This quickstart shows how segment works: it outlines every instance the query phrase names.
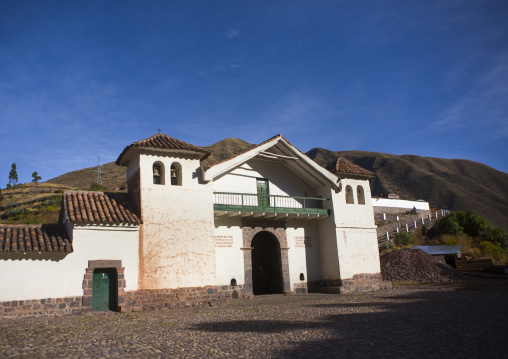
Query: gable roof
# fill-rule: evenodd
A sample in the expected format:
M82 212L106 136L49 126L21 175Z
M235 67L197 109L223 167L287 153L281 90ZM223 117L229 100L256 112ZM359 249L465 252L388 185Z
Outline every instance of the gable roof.
M376 174L353 163L347 160L338 158L334 163L327 167L327 169L334 173L339 174L351 174L370 177L375 177Z
M300 164L292 166L294 170L300 170L308 173L313 172L315 178L319 178L323 181L331 183L334 189L338 189L338 178L333 174L326 170L311 159L293 145L285 138L280 134L275 136L232 157L210 166L205 169L203 178L205 182L210 181L219 176L237 167L251 159L257 156L265 158L278 159L290 164L298 162ZM272 152L266 152L270 149Z
M86 191L65 191L63 194L62 206L63 210L63 215L67 222L74 223L111 224L119 224L138 225L142 223L140 219L129 202L127 193L110 193Z
M206 167L206 169L208 169L212 167L231 160L241 155L257 148L279 137L284 137L280 134L277 135L257 145L254 145L230 157L220 161L212 164Z
M58 252L69 253L73 252L72 242L70 240L64 225L60 224L17 225L0 224L0 253L7 253L48 252Z
M127 153L135 149L144 148L144 149L167 150L172 150L198 153L204 155L200 158L203 159L210 155L210 151L205 150L205 149L188 143L171 137L167 135L159 133L152 136L146 139L134 142L134 143L124 148L124 149L118 158L116 162L117 165L126 165L128 161L126 159Z

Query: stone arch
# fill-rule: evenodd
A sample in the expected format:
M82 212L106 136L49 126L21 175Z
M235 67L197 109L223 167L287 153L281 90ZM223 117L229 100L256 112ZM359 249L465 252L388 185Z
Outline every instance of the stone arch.
M287 236L285 228L261 227L243 227L242 230L244 258L244 272L245 277L244 292L251 294L253 293L253 283L252 260L252 251L253 247L251 245L255 235L263 231L271 233L279 242L280 250L282 274L283 293L291 293L290 283L288 255Z

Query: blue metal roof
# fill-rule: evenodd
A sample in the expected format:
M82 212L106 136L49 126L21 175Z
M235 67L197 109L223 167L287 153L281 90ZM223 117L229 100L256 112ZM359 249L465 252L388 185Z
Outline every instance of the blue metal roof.
M440 245L438 246L416 246L411 248L416 249L420 249L432 255L440 255L455 254L459 254L462 247L462 245Z

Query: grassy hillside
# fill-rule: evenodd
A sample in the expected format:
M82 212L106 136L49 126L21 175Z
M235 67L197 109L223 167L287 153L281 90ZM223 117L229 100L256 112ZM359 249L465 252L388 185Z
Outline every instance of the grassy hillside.
M396 193L405 199L423 199L428 201L434 206L454 210L474 210L480 215L488 217L496 225L508 229L508 175L483 164L471 161L422 157L411 155L400 156L374 152L354 151L335 152L320 148L314 148L306 154L321 165L326 166L340 156L376 173L377 177L371 183L373 195ZM209 165L229 158L254 146L240 139L226 139L204 148L212 151L212 155L203 164ZM91 183L96 180L96 167L92 167L70 172L47 181L47 183L57 184L79 189L89 189ZM118 166L111 162L103 165L103 185L109 190L126 190L126 168Z
M48 180L47 183L66 185L78 189L89 190L91 183L97 181L97 167L91 167L66 173L60 176ZM108 190L113 191L126 190L126 167L116 165L115 162L110 162L102 165L102 183Z
M72 189L71 187L60 185L44 183L27 183L8 189L2 189L2 193L0 201L0 223L22 224L57 223L61 203L62 191Z

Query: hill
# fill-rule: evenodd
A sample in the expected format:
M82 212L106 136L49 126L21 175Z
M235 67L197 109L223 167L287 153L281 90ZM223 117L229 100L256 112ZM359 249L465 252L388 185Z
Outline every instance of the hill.
M335 152L315 147L306 154L321 165L326 165L339 157L346 159L377 174L376 178L371 183L372 195L377 196L390 193L396 193L405 199L423 199L430 202L432 206L454 210L466 211L472 209L478 214L489 218L493 224L508 229L508 174L494 169L486 165L468 160L435 158L410 155L394 155L374 152L356 151L341 151Z
M70 172L64 174L46 181L48 183L64 185L78 189L85 190L89 190L92 183L97 181L97 167L90 167L88 168L82 169ZM126 167L117 166L115 162L110 162L102 165L102 183L107 189L113 191L126 190Z
M377 174L376 178L371 182L373 196L377 196L396 193L405 199L423 199L428 201L434 206L454 210L474 210L477 214L488 217L495 225L508 229L508 175L483 164L467 160L433 158L410 155L394 155L374 152L356 151L341 151L335 152L320 148L315 148L306 153L320 165L326 166L337 158L342 157ZM208 165L222 161L254 146L240 139L228 138L205 148L213 153L203 164ZM95 166L71 172L52 179L47 182L83 189L89 189L92 182L96 180ZM103 184L110 190L126 190L126 168L117 166L112 162L103 165Z
M54 184L42 183L28 183L21 184L13 188L3 189L0 196L0 223L21 224L53 223L57 222L60 209L62 194L64 190L72 190L72 188L67 186Z

